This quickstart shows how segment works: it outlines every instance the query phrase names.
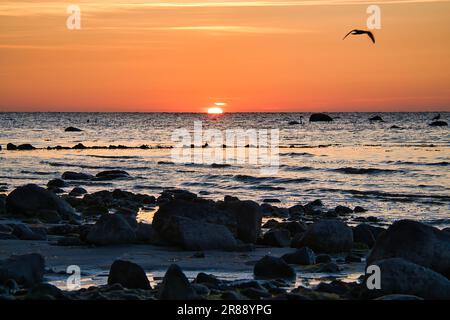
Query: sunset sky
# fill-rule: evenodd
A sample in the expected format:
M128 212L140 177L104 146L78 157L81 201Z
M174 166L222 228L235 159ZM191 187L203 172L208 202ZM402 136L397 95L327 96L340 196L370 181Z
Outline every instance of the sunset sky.
M226 103L225 112L267 111L395 111L450 110L450 1L361 1L233 0L161 0L148 1L102 0L65 2L59 1L0 1L0 111L159 111L202 112L217 102ZM377 42L374 46L366 36L352 36L343 41L343 36L353 28L366 29L367 6L374 3L381 7L382 29L374 31ZM66 24L68 4L77 4L81 9L81 30L67 30Z

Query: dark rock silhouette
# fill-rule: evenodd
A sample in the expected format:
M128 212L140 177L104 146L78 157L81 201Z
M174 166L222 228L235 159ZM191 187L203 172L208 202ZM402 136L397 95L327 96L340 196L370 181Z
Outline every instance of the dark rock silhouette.
M6 199L6 210L8 214L16 216L29 217L44 217L48 215L48 211L54 212L62 218L67 220L76 219L77 217L74 210L66 201L49 191L34 184L30 184L19 187L11 192Z
M84 131L80 129L75 127L67 127L65 130L65 132L79 132Z
M321 113L315 113L311 115L309 119L310 122L330 122L334 120L328 115Z
M121 284L124 288L135 289L151 289L150 284L145 272L142 267L135 263L128 261L120 260L116 260L111 266L109 273L108 280L108 284L113 284L117 283Z
M271 256L266 255L255 264L254 269L254 275L257 277L270 279L283 278L294 278L296 275L295 270L290 266L282 259Z
M430 122L430 126L436 126L440 127L441 126L448 126L448 123L444 121L440 120L439 121L435 121L431 123Z

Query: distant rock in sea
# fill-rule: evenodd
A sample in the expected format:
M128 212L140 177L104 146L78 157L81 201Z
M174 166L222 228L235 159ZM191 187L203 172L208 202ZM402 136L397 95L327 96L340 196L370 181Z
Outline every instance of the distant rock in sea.
M13 151L16 150L33 150L36 148L29 144L22 144L18 146L15 145L11 143L8 143L7 146L7 150Z
M378 115L376 116L374 116L368 119L371 121L385 121Z
M84 131L78 128L74 127L69 126L71 127L67 127L65 130L65 132L79 132Z
M431 126L448 126L448 123L444 121L440 120L439 121L435 121L429 124Z
M315 113L311 115L309 119L310 122L330 122L334 120L328 115L323 113L322 113Z

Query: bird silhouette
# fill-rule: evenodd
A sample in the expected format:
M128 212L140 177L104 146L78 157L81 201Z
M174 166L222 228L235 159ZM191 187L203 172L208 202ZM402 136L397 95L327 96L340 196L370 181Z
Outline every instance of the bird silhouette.
M349 36L350 34L353 35L360 35L365 34L369 36L373 43L375 43L375 38L371 31L362 30L356 29L355 29L346 34L346 35L343 39L343 40Z

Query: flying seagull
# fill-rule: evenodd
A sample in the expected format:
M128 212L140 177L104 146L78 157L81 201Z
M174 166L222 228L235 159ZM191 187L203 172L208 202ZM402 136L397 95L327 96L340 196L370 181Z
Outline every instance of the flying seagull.
M375 38L372 32L363 30L355 29L351 31L343 38L343 40L348 36L351 34L352 35L358 35L365 34L369 36L373 43L375 43Z

